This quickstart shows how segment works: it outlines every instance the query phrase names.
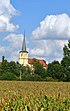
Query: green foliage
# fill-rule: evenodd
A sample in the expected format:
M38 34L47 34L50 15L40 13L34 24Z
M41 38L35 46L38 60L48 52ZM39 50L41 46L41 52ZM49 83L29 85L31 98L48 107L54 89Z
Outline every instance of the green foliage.
M65 71L66 69L65 73L65 77L66 75L65 81L70 81L70 40L69 40L67 45L65 45L63 49L64 53L64 56L61 62L61 65L64 66Z
M69 40L67 45L65 45L63 49L64 55L63 59L62 60L60 64L58 61L53 61L53 62L48 64L48 69L47 70L48 76L53 78L54 79L58 79L60 81L70 81L70 40Z
M70 57L70 40L69 40L67 45L65 45L63 49L64 54L64 58L65 56Z
M2 62L4 62L5 58L6 57L2 56Z
M27 81L42 81L44 79L40 78L42 77L36 74L31 74L33 75L29 74L23 74L22 76L22 80Z
M3 61L1 65L0 63L0 75L7 74L7 73L11 73L17 76L19 76L19 71L20 67L19 69L19 64L16 63L12 61L11 62L7 62L5 59L4 62Z
M22 65L21 64L20 69L23 75L24 74L31 74L31 70L29 66L26 66L26 67Z
M17 78L13 73L9 72L5 72L4 74L0 75L0 80L17 80Z
M4 61L1 65L0 70L1 68L0 72L1 70L1 73L10 72L16 75L18 75L19 69L19 65L16 63L12 61L10 62Z
M43 68L42 64L41 64L37 61L35 59L33 64L34 66L34 73L39 75L43 78L45 78L47 75L47 71Z
M54 62L48 64L48 69L47 70L48 76L53 77L51 78L58 79L59 81L63 81L65 76L65 71L63 66L61 66L61 63L60 65L58 61L54 61Z
M70 57L65 56L62 60L61 63L61 65L67 68L68 69L70 65Z
M58 79L53 79L53 78L48 76L48 77L45 78L44 81L51 82L58 82Z
M19 69L19 64L16 63L12 61L10 62L9 62L8 66L9 64L9 71L17 76L19 76L19 71L20 67Z
M63 60L62 58L61 65L63 66L68 70L69 67L70 69L70 41L69 39L67 46L65 45L63 49L64 55Z

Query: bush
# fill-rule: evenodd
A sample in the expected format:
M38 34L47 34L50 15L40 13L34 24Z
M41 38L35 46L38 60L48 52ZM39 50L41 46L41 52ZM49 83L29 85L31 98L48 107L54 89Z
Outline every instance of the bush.
M41 76L40 76L36 74L30 75L32 74L23 74L22 76L22 80L27 81L42 81L42 80Z
M47 77L43 80L45 81L52 82L58 82L58 79L54 79L51 77Z
M17 80L17 78L13 73L9 72L6 72L0 76L0 80Z

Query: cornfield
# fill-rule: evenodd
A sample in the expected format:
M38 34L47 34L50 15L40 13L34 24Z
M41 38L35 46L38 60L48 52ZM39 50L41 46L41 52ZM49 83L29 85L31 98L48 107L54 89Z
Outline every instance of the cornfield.
M70 83L58 82L36 82L20 81L0 81L0 111L70 111Z

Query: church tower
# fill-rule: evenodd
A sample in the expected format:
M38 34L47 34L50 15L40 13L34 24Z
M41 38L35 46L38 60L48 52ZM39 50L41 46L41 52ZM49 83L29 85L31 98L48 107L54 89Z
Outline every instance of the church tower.
M19 65L20 64L24 66L27 66L28 64L28 52L26 51L26 47L25 36L25 32L24 35L22 46L22 50L18 53L20 53L19 61Z

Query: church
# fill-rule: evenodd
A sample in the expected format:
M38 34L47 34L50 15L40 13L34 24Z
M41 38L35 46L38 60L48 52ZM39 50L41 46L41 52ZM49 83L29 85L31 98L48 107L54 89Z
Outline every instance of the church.
M43 68L45 68L46 69L48 65L47 65L45 60L33 58L29 58L28 55L28 51L26 49L26 44L25 37L25 33L24 36L22 44L22 49L19 53L19 64L23 65L24 66L30 66L28 67L33 68L33 64L34 60L38 61L41 65L42 63Z

